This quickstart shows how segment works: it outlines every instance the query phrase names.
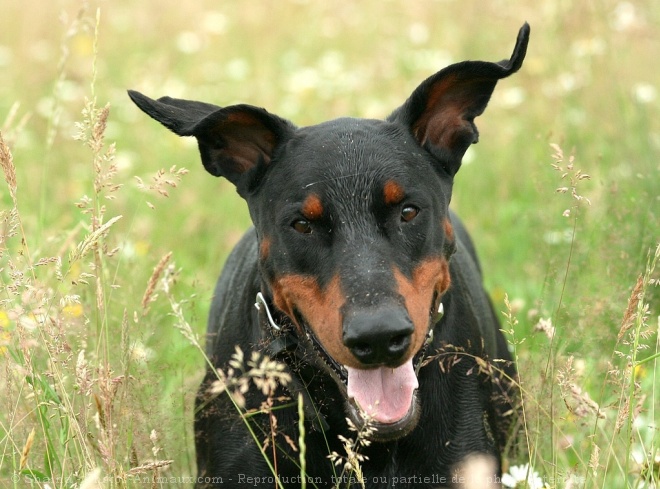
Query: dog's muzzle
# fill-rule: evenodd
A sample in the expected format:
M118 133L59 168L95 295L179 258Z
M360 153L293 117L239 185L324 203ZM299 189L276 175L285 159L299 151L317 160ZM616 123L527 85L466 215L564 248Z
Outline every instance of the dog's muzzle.
M339 364L327 352L307 325L303 321L304 335L298 334L290 320L278 325L265 298L260 291L256 297L255 306L259 312L260 322L270 338L267 348L269 355L284 362L300 379L295 379L286 388L294 395L302 394L304 401L305 415L313 425L325 429L329 427L325 419L315 407L306 389L302 365L310 366L312 372L322 371L332 378L346 401L347 415L359 429L367 424L374 430L372 439L380 441L396 439L406 435L416 426L420 410L417 399L419 369L425 365L426 352L433 339L433 327L441 318L444 312L442 304L430 314L430 326L424 346L409 360L396 368L384 366L371 369L356 369Z

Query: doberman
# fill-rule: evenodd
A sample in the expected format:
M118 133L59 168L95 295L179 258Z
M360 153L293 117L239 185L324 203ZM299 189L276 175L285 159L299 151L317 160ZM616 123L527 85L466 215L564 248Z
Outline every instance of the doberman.
M483 113L498 80L517 72L525 58L530 29L526 23L520 30L511 59L499 62L467 61L451 65L425 80L400 107L384 120L342 118L302 128L263 109L248 105L221 106L166 97L155 100L130 90L130 97L144 112L180 136L196 136L205 169L213 175L226 177L246 200L254 225L231 252L216 287L208 324L208 353L214 368L209 369L197 395L195 427L199 487L220 486L300 487L304 477L309 487L438 487L455 485L457 468L474 454L493 459L492 477L498 477L513 402L506 382L517 375L494 309L482 284L481 272L472 242L460 221L449 209L453 180L466 149L479 139L474 119ZM259 388L242 389L243 404L237 407L225 391L217 393L218 370L236 369L235 348L240 347L247 362L254 351L284 363L291 379L265 396ZM362 459L346 455L345 440L355 439L357 430L371 442L352 446Z

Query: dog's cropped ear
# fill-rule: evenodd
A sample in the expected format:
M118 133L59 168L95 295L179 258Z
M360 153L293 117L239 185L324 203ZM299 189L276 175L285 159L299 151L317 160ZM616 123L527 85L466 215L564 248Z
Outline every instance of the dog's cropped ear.
M128 94L132 101L143 111L148 115L162 124L175 133L181 136L188 136L192 135L192 130L202 119L216 111L221 109L221 107L201 102L165 97L154 100L136 91L129 90Z
M511 58L497 63L478 61L467 61L451 65L427 79L416 89L405 103L388 117L389 121L401 123L407 127L420 144L432 153L441 164L444 170L452 176L458 171L463 156L469 145L478 142L478 132L473 119L483 113L498 80L506 77L519 70L525 57L529 39L530 27L526 22L520 30Z
M256 176L259 168L263 168L270 163L275 149L295 128L291 123L260 108L248 105L236 105L223 108L207 103L165 97L155 100L134 91L129 91L129 96L144 112L180 136L193 136L197 138L202 161L207 171L215 176L223 176L236 185L239 193L244 194L250 185L251 176Z

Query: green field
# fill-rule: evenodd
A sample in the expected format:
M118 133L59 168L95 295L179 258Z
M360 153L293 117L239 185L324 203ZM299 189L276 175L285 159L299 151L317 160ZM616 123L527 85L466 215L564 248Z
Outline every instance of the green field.
M0 0L0 161L5 178L0 187L0 487L133 487L151 487L139 478L165 477L152 487L186 487L195 470L191 405L206 362L193 337L203 338L213 287L226 255L250 223L246 207L229 183L209 176L200 164L195 141L176 137L139 111L125 95L130 87L153 97L167 95L227 105L244 101L305 125L340 116L385 117L424 79L450 63L467 59L499 60L510 56L519 26L527 20L533 28L527 58L520 73L500 82L485 114L477 120L481 143L471 148L455 181L453 204L474 236L489 289L516 352L521 378L525 430L517 452L508 456L508 467L529 462L550 488L657 488L660 480L660 308L658 250L660 239L660 10L656 0L535 1L379 0L322 2L312 0L175 2L170 0L83 1Z

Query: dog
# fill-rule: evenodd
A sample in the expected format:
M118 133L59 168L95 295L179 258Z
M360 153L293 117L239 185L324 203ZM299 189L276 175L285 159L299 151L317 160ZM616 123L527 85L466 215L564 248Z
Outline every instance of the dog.
M461 484L456 475L475 456L494 461L491 473L496 487L514 401L510 384L517 373L483 282L473 242L459 219L449 208L453 182L466 149L479 139L474 119L483 113L498 81L520 70L526 53L531 28L523 24L510 59L499 62L467 61L446 67L420 84L406 101L385 120L342 118L303 128L252 105L215 106L207 103L163 97L155 101L133 90L128 93L141 110L178 135L196 137L205 170L229 180L246 201L253 224L230 254L215 288L208 324L208 354L212 364L197 393L195 420L198 487L256 485L260 487L301 487L303 477L310 487L447 487ZM238 370L237 346L246 362L254 352L280 362L291 379L280 381L266 394L254 386L240 391L241 405L218 386L218 371Z

